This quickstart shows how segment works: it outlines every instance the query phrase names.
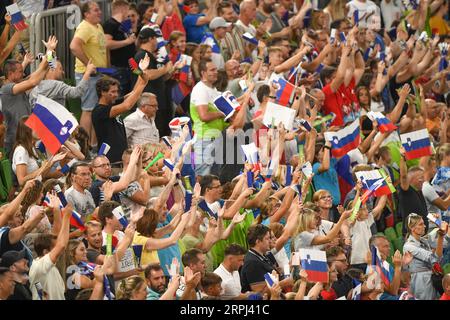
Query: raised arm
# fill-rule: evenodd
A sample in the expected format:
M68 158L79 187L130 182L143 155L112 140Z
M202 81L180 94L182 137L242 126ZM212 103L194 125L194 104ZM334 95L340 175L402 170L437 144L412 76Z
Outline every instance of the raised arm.
M341 227L345 221L350 215L352 211L348 210L349 211L344 211L340 217L339 221L335 224L334 225L327 235L323 236L321 235L315 236L311 243L313 245L317 245L326 244L330 242L335 238L336 238L338 234L341 229Z
M0 208L0 227L7 225L8 221L10 221L13 217L15 213L19 211L20 207L21 204L25 196L34 186L34 180L30 180L25 183L25 185L19 194L8 204L1 207Z
M123 102L119 104L112 107L110 111L110 118L114 118L119 115L132 109L135 104L140 97L148 82L148 70L144 70L143 76L138 77L138 79L132 91Z
M400 188L401 186L402 190L406 191L408 190L410 185L408 179L408 172L406 164L405 151L403 147L401 147L400 150L400 156L401 154L400 161Z
M62 211L63 216L60 231L56 240L56 243L53 249L50 251L49 256L51 260L55 265L58 260L62 253L63 254L65 250L69 240L69 231L70 219L73 209L73 208L69 203Z

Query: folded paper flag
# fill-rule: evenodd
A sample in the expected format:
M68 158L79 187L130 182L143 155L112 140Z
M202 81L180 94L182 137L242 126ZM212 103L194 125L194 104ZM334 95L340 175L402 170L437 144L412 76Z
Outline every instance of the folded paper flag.
M158 19L158 15L157 13L153 13L150 19L151 24L152 23L156 23L157 17Z
M438 226L440 229L441 225L441 221L442 223L441 219L437 218L431 213L430 212L427 216L428 220L432 222Z
M255 165L257 164L259 159L258 154L258 149L255 144L256 143L250 143L252 144L245 145L241 145L241 148L245 156L245 160L250 164Z
M128 35L133 32L131 30L132 28L132 23L131 19L125 19L120 25L119 30L127 35Z
M310 129L312 129L310 123L306 120L304 119L300 119L300 123L308 132L312 130Z
M172 148L172 145L171 144L168 136L164 136L163 135L162 140L166 145L167 147Z
M44 144L47 150L53 155L57 153L72 133L78 126L78 123L76 119L65 107L54 101L42 95L39 95L32 113L24 124L33 130Z
M248 32L245 32L242 36L244 40L245 40L255 45L258 45L258 41L253 35Z
M286 106L290 101L295 92L295 86L281 77L274 81L279 85L279 87L275 94L276 97L276 101L281 105Z
M293 128L296 112L294 109L289 108L270 102L268 102L264 115L263 120L263 124L270 128L270 127L277 126L281 122L284 126L286 130L292 130Z
M406 152L406 159L409 160L431 155L432 153L431 142L429 136L428 129L424 129L402 134L400 136L401 142Z
M193 194L190 190L186 190L185 195L185 205L184 212L188 212L189 211L191 207Z
M303 164L301 169L303 173L307 178L311 177L311 176L313 172L312 166L310 162L309 161Z
M313 282L317 282L328 283L328 267L327 263L326 254L324 251L319 250L305 249L300 249L300 255L301 265L303 269L307 272L308 276L308 281Z
M346 44L346 37L344 32L340 32L339 37L340 37L340 41L345 44Z
M346 155L350 151L358 147L360 143L361 139L360 135L359 118L352 123L344 128L338 131L334 132L325 132L324 135L326 140L330 141L332 145L331 148L332 155L337 158Z
M140 266L141 262L141 258L143 249L143 245L132 245L132 247L136 262L137 266Z
M286 171L285 186L290 186L292 182L292 166L290 165L286 165Z
M108 75L114 75L117 71L117 69L113 68L103 68L97 67L96 70L99 74L100 73Z
M277 281L276 280L272 275L271 273L267 272L264 276L266 282L269 287L273 287Z
M111 147L106 143L102 143L101 147L99 148L98 155L102 155L106 156L108 153Z
M225 91L213 101L214 104L225 116L224 120L226 121L230 119L234 114L235 112L240 110L241 107L239 103L235 97L231 92L232 91Z
M198 207L202 210L209 216L216 219L216 220L218 219L218 215L209 207L205 200L203 200L198 203Z
M122 206L119 206L112 210L112 212L113 214L124 228L126 228L128 224L128 222L125 216L124 210L123 210Z
M330 34L330 43L333 44L336 38L336 31L337 33L336 29L332 28Z
M203 37L201 43L210 46L213 54L219 54L221 53L220 48L216 41L214 37L211 33L206 33Z

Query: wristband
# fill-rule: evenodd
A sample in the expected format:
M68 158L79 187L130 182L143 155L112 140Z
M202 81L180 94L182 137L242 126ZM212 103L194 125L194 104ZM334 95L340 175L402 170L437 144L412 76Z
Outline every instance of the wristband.
M326 149L331 150L331 147L326 145L322 148Z

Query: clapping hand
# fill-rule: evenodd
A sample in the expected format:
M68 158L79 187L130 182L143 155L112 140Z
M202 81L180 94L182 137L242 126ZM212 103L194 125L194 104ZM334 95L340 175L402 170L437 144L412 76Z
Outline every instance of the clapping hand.
M58 41L56 37L57 36L51 35L46 43L43 39L42 41L45 46L47 49L47 51L55 51L56 47L57 47Z

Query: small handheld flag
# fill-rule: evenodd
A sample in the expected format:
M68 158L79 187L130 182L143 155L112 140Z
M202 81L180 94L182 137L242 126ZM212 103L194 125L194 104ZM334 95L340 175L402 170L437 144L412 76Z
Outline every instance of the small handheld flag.
M292 166L290 165L286 165L286 171L285 186L290 186L292 182Z
M276 281L275 280L272 275L268 272L264 274L264 277L266 282L269 287L273 287L274 286Z
M28 26L25 22L24 18L20 9L16 2L14 4L7 6L6 5L6 10L11 17L11 22L17 31L19 31L24 30L28 28Z
M106 143L102 143L101 147L99 148L98 155L102 155L106 156L108 153L111 147Z
M130 68L134 74L138 76L142 74L143 73L140 69L137 63L134 59L135 58L130 58L128 61Z
M254 179L254 173L251 171L247 171L247 184L248 188L252 188L253 187Z
M432 153L431 142L429 136L428 129L423 129L403 134L400 135L401 141L404 148L406 152L406 159L409 160L431 155Z
M309 161L303 164L301 169L303 173L306 177L306 178L310 178L313 172L311 163Z
M427 216L428 220L432 222L438 226L440 229L441 225L441 221L442 223L441 219L437 218L431 213L430 212Z
M248 32L245 32L242 36L244 40L245 40L251 43L251 44L258 45L258 41L253 35Z
M117 69L113 68L105 68L97 67L96 70L98 73L102 73L103 74L112 76L113 75L117 72Z
M360 300L361 298L361 293L362 283L354 279L353 280L353 287L352 296L351 300Z
M61 166L60 172L64 174L66 174L70 169L73 165L73 164L77 162L77 159L73 159L70 161L62 167Z
M65 107L54 101L42 95L39 95L36 102L33 112L25 123L25 125L32 129L38 136L44 144L47 150L52 154L56 154L72 133L78 126L78 123L76 119Z
M340 41L345 44L346 44L346 37L344 32L340 32L339 37L340 37Z
M338 131L334 132L325 132L324 135L327 140L331 142L332 146L331 152L334 157L341 157L345 155L350 151L357 148L359 146L361 139L360 135L359 118L352 123L344 128Z
M119 206L112 210L112 212L113 214L124 228L126 228L128 224L128 222L125 216L124 210L123 210L122 206Z
M330 34L330 43L333 44L336 38L336 31L337 33L336 29L332 28Z
M366 115L368 116L370 120L374 121L375 120L381 133L385 133L390 132L397 130L397 126L396 126L391 122L380 112L375 112L371 111Z
M137 266L140 266L141 264L141 258L143 249L143 245L132 245L132 247L133 251Z
M131 34L132 32L132 23L131 19L125 19L125 20L121 22L119 29L119 31L120 31L126 34L127 36Z
M281 105L270 102L268 102L263 118L263 124L270 128L276 127L281 122L287 131L293 130L296 113L295 109L285 107Z
M307 272L308 276L308 281L313 282L319 282L328 283L328 267L326 257L326 252L319 250L305 249L300 250L300 255L301 265L303 269Z
M245 156L245 160L249 163L253 165L257 165L258 163L258 149L254 143L250 143L252 144L245 145L241 145L241 148Z
M206 202L207 201L203 200L198 203L198 207L202 210L209 216L216 219L217 221L218 217L217 213L213 212Z
M290 101L295 91L295 89L294 85L287 81L283 78L279 76L278 80L273 81L279 85L279 87L275 94L276 98L276 101L281 105L286 106Z
M190 209L192 204L192 200L193 194L190 190L186 190L185 195L185 205L184 212L188 212Z

